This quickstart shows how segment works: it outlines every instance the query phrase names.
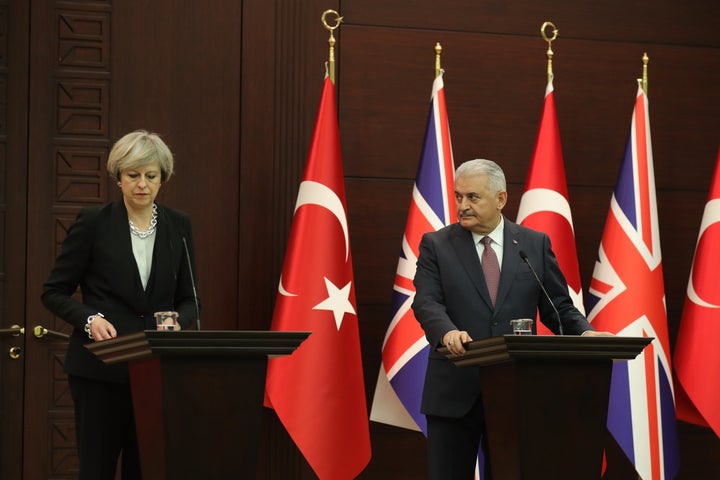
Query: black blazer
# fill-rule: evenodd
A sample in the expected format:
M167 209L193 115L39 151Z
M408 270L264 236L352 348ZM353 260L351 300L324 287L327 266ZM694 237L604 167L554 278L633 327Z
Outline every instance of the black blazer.
M158 205L158 218L151 270L145 291L133 253L127 213L123 200L101 206L95 206L82 209L67 234L52 272L43 287L42 303L55 315L74 326L65 361L65 373L96 379L117 382L127 381L127 368L125 364L106 366L83 346L91 341L84 330L88 316L101 312L113 325L119 335L155 328L154 311L173 310L179 313L179 322L184 330L195 324L197 314L190 271L194 272L194 252L190 219L185 213ZM193 270L188 266L183 240L187 242ZM79 285L83 300L74 295Z
M559 333L554 312L528 267L518 254L521 250L525 252L560 313L565 334L581 334L587 330L593 330L582 313L575 308L568 293L566 281L559 267L547 235L516 224L505 218L501 276L495 308L492 305L475 244L471 233L457 223L424 235L421 241L414 283L417 291L412 306L416 317L425 332L430 348L421 409L422 413L450 417L459 417L467 413L480 394L479 369L474 367L457 367L436 350L447 332L454 329L467 331L473 340L512 333L510 320L520 318L535 318L538 310L544 324L554 332Z

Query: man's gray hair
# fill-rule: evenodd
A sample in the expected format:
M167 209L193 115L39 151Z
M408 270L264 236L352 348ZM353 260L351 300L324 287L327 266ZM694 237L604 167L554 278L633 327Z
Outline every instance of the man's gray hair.
M495 193L506 190L506 181L504 173L502 169L498 164L491 160L483 159L475 159L464 162L456 169L455 176L455 181L459 178L465 178L484 174L488 175L489 180L488 187Z

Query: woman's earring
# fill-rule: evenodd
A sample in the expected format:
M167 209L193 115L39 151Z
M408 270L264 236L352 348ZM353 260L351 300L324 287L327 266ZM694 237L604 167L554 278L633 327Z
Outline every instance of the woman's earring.
M117 183L118 187L121 187L121 182L118 181Z

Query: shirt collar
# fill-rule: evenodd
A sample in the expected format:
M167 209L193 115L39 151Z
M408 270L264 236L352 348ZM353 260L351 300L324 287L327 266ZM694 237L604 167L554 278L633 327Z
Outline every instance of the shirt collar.
M501 219L499 223L493 231L486 235L479 234L472 232L473 239L475 244L478 244L483 237L488 236L501 248L503 247L504 229L504 216L501 215Z

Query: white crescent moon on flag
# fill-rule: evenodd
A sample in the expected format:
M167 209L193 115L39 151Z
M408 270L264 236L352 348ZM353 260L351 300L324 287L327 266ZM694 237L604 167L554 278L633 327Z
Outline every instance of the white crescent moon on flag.
M317 205L326 209L336 217L342 229L344 234L346 255L344 260L347 262L349 255L349 237L347 219L343 203L334 191L322 183L311 181L303 181L300 185L294 212L294 215L299 208L305 205ZM279 292L285 296L297 296L287 291L282 284L282 275L279 286Z
M345 261L347 261L349 254L349 238L347 221L343 204L341 200L332 189L323 184L312 181L303 181L300 186L294 213L301 207L305 205L317 205L325 208L337 218L344 233L346 254Z
M707 228L716 223L720 222L720 199L713 199L707 203L705 208L698 238L698 244ZM691 301L699 306L711 308L718 308L720 305L717 305L709 303L700 298L694 288L693 281L694 266L691 270L687 290L687 295L690 301Z
M282 275L281 273L278 290L281 295L286 296L296 296L298 295L287 291L284 287L282 283Z
M551 211L560 215L565 218L572 230L573 226L570 207L566 198L556 191L543 188L530 189L521 196L521 204L515 222L519 224L532 214L542 211ZM542 205L542 208L537 208L538 205Z

